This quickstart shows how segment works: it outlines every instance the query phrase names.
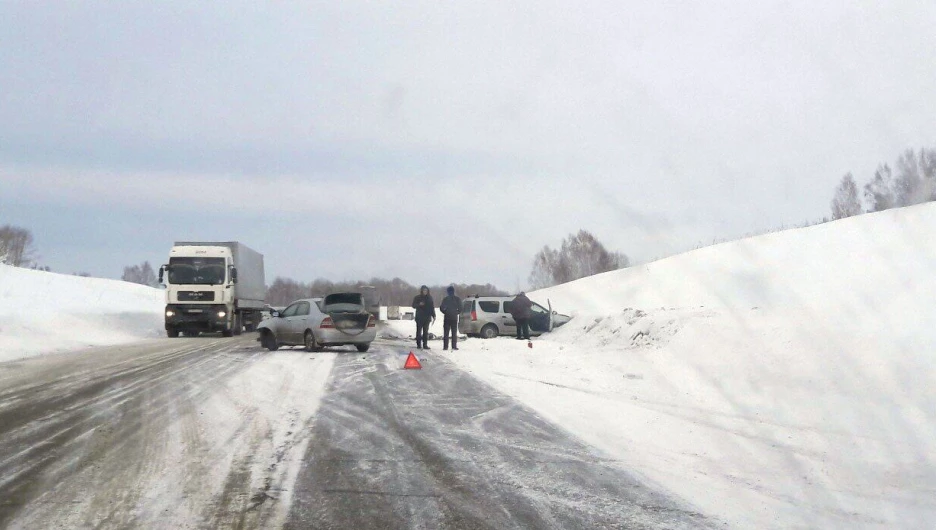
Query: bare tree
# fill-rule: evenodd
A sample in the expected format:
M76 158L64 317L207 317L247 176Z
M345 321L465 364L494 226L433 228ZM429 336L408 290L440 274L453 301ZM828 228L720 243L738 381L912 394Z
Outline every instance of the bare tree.
M534 262L532 271L529 277L529 284L533 289L537 289L551 286L557 284L557 277L567 276L559 271L559 251L552 249L545 245L534 257Z
M898 157L896 164L897 174L894 183L895 206L906 206L925 202L928 198L923 195L923 178L921 170L920 160L913 149L908 149Z
M906 206L936 200L936 150L921 148L918 153L911 148L901 154L896 163L897 175L894 183L895 201L897 206Z
M535 256L533 268L528 280L533 288L541 288L568 282L577 279L629 266L629 259L625 254L618 252L610 252L589 231L581 230L576 234L571 234L563 240L561 248L556 251L545 245Z
M936 201L936 149L928 149L922 148L920 154L920 168L923 179L922 188L923 186L922 194L926 201Z
M35 259L35 250L33 246L34 241L31 232L26 229L10 225L5 225L0 228L0 263L21 267L28 267Z
M125 281L153 287L157 286L157 278L154 270L147 260L140 265L125 267L121 279Z
M858 193L858 189L852 174L848 173L843 177L841 182L837 188L831 204L833 219L840 219L860 214L862 209Z
M896 203L893 188L893 183L892 172L888 164L882 164L877 169L873 178L869 183L865 185L864 192L865 197L870 205L869 211L875 212L893 208Z

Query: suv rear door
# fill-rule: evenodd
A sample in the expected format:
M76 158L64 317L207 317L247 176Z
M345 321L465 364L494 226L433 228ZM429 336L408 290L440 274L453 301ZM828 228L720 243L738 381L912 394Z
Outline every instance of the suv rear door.
M517 329L517 324L511 312L512 300L505 300L502 304L503 309L499 319L501 323L501 334L510 335L516 335Z
M471 333L472 314L475 310L475 300L463 300L463 302L459 319L458 332L461 334L467 335Z

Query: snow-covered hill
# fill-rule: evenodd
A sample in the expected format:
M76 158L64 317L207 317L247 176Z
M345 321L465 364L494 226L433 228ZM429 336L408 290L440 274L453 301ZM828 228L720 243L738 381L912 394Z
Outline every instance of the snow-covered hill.
M161 336L163 331L162 312L165 304L163 292L157 289L115 280L78 277L0 265L0 361L8 360L52 352L70 350L88 346L114 344Z
M681 495L704 512L741 528L936 528L936 236L936 204L925 204L705 248L631 269L612 272L533 293L530 297L572 310L576 319L529 349L514 340L468 341L454 359L502 390L517 397L621 461L624 466Z

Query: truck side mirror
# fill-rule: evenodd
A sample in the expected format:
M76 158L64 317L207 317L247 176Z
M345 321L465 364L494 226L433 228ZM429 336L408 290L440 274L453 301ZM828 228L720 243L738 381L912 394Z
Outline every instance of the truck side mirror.
M158 283L163 284L164 282L164 271L166 270L167 266L168 265L163 265L159 268L158 275Z
M237 271L236 267L231 266L230 272L231 282L235 284L237 283Z

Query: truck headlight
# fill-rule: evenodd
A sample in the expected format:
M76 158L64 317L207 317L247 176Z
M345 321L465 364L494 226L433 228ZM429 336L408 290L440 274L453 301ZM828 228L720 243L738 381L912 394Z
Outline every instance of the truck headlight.
M217 314L217 315L219 318L223 318L226 317L226 312L224 311L219 311Z
M167 310L165 313L166 317L173 317L175 314L175 312L171 310Z

